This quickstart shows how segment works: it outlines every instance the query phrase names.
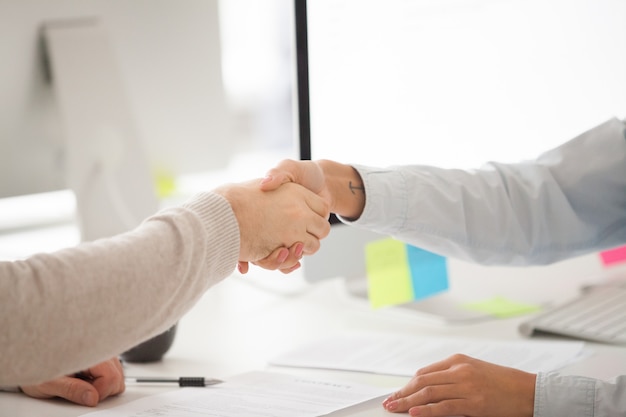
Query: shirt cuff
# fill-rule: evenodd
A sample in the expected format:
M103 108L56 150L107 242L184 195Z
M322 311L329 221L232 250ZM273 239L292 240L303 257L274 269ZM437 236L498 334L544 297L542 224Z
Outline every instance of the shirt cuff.
M573 416L584 417L593 417L594 413L595 395L595 380L591 378L579 376L563 376L556 372L543 373L541 372L537 374L535 393L534 417L569 417Z

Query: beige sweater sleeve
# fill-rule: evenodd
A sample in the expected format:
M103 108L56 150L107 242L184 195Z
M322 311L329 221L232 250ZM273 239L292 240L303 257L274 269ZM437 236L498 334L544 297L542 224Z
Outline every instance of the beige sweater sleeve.
M0 386L33 384L81 370L110 358L168 329L184 315L207 289L232 273L238 260L240 243L238 224L228 202L218 195L208 193L197 196L181 207L168 209L156 214L128 233L48 254L38 254L21 261L0 262Z

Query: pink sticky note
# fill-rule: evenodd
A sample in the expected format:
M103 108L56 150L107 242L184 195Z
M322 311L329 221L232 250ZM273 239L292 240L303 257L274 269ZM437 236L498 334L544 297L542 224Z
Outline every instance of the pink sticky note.
M626 246L620 247L600 252L600 257L602 261L605 266L610 266L619 263L626 262Z

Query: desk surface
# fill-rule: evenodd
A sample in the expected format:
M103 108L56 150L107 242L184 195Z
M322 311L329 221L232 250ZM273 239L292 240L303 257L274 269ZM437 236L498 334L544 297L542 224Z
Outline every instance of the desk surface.
M209 290L195 307L180 321L174 345L161 362L150 364L129 364L126 371L128 376L205 376L226 379L230 376L253 370L269 370L309 376L324 379L330 378L394 388L403 385L408 378L352 372L273 367L267 365L268 360L281 352L336 332L349 331L376 331L403 334L450 336L511 340L522 338L517 330L518 323L526 317L491 320L452 326L435 324L421 320L411 312L398 309L371 310L367 301L350 295L341 279L330 280L314 285L305 284L298 275L283 275L254 269L248 276L235 275ZM488 268L459 264L455 266L457 288L475 291L485 283L490 283L499 294L506 289L519 294L538 294L527 291L528 287L545 281L549 275L551 283L542 285L553 297L571 295L579 285L590 282L594 273L599 272L598 266L590 259L581 260L546 268L525 268L514 270L503 268ZM0 393L0 416L78 416L94 410L58 400L35 400L19 394ZM593 344L593 355L584 360L567 366L562 373L586 375L606 379L626 372L626 348ZM142 397L176 388L166 387L128 386L124 394L104 401L96 409L110 408ZM334 416L389 416L376 400L332 414ZM498 280L503 281L500 288L492 284ZM547 291L539 291L544 297Z

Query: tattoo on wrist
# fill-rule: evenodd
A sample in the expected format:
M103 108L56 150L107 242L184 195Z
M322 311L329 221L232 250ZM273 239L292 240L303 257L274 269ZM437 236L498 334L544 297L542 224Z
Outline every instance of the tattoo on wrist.
M356 194L355 190L362 191L360 192L364 192L364 188L362 184L360 185L355 185L351 182L353 181L349 181L349 189L353 195Z

